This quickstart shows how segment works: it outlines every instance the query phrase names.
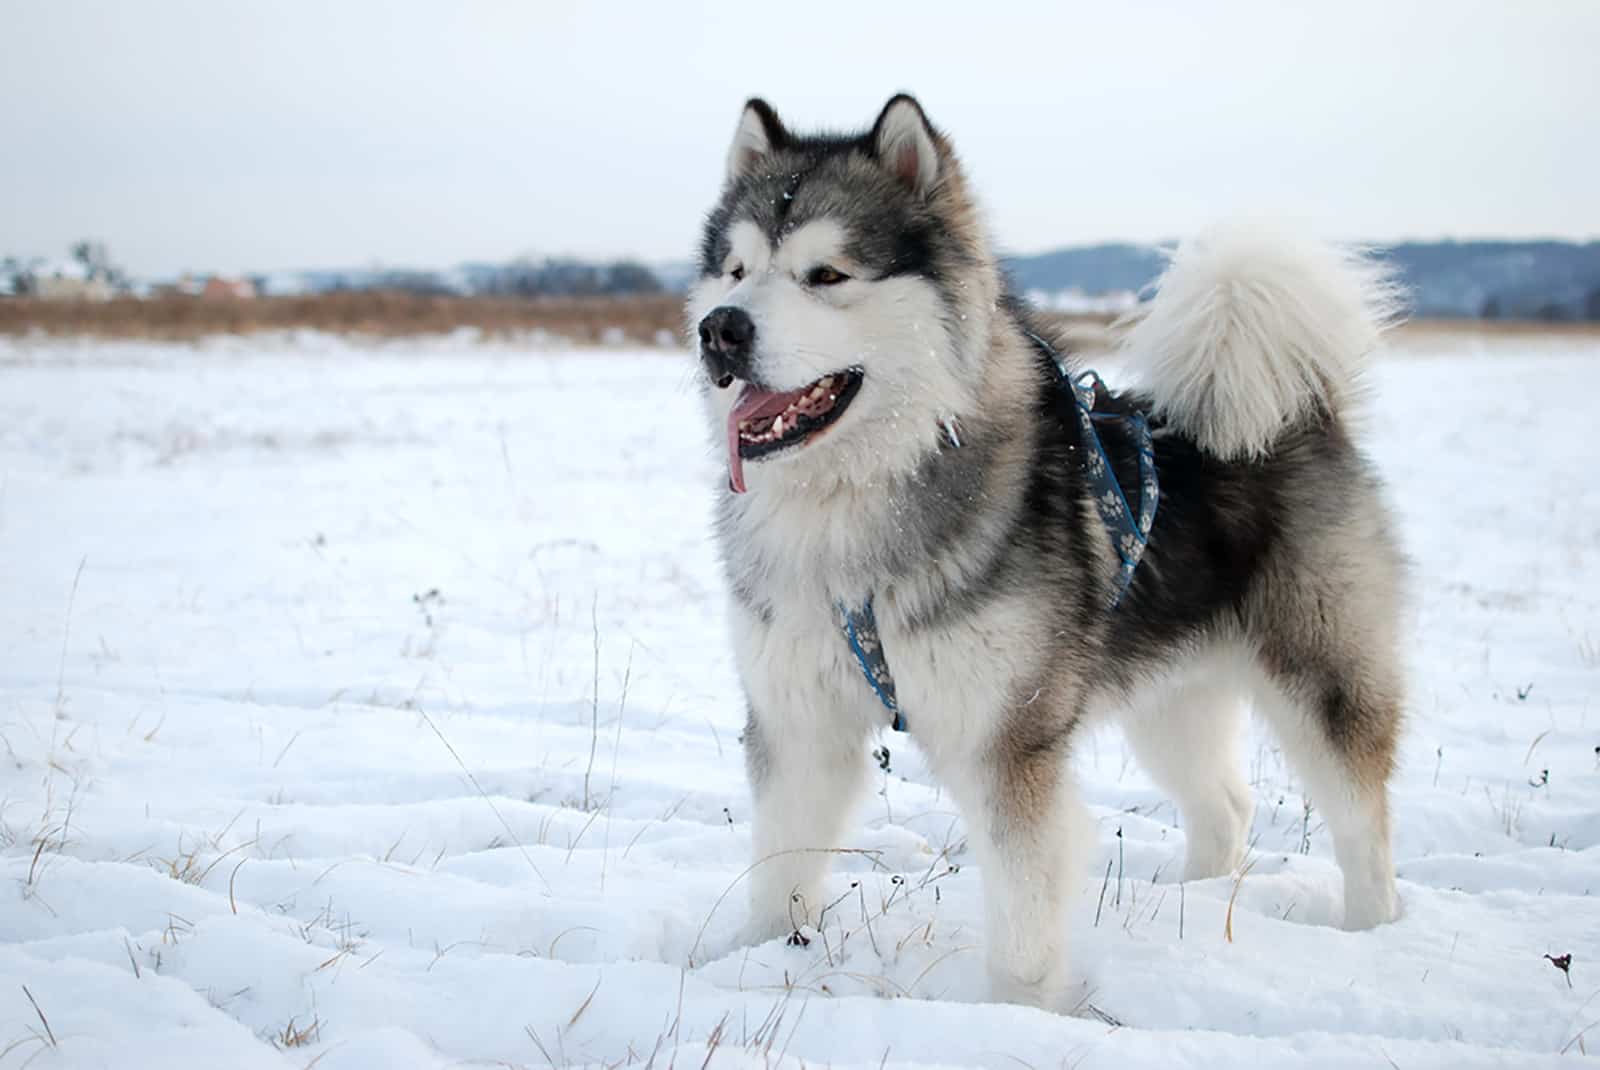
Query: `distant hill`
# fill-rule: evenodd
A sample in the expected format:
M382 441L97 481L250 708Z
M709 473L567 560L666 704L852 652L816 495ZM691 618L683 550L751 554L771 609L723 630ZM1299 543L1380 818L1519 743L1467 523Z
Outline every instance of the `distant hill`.
M1390 247L1385 254L1400 267L1418 315L1559 320L1600 320L1600 241L1583 244L1559 242L1479 242L1406 243Z
M1394 263L1411 295L1414 315L1433 317L1466 317L1565 320L1600 320L1600 242L1578 243L1547 241L1402 242L1379 250ZM1053 293L1074 290L1089 294L1123 290L1142 291L1158 276L1164 261L1157 247L1131 244L1103 244L1010 258L1005 263L1020 290Z
M1066 248L1030 256L1006 258L1002 263L1021 292L1035 291L1054 292L1076 290L1089 294L1123 291L1139 292L1156 279L1165 264L1165 258L1156 246L1116 243Z

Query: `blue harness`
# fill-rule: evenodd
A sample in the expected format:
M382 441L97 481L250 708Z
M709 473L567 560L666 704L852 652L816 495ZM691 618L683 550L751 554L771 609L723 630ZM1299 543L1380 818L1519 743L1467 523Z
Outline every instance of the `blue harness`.
M1096 392L1105 385L1092 369L1073 377L1068 375L1054 350L1041 338L1029 332L1028 337L1049 356L1058 373L1062 389L1071 390L1083 448L1083 470L1099 514L1120 560L1108 610L1116 608L1127 590L1146 547L1159 502L1159 485L1149 424L1143 413L1095 413ZM837 606L843 634L867 684L891 716L894 731L906 732L906 718L898 703L894 681L885 657L870 594L859 610L852 610L841 601ZM1095 424L1113 421L1125 422L1136 446L1139 470L1139 502L1137 512L1131 507L1099 435ZM955 448L961 446L952 426L946 424L946 437Z

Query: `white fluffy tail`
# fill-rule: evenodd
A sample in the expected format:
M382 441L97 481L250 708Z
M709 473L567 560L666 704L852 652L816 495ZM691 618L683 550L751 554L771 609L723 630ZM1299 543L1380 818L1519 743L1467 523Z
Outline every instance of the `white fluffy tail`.
M1358 250L1283 237L1255 228L1216 229L1177 248L1159 281L1156 297L1140 312L1121 346L1130 368L1153 399L1156 412L1211 453L1226 460L1264 456L1287 425L1319 406L1337 418L1352 399L1360 374L1382 331L1398 319L1403 299L1390 270Z

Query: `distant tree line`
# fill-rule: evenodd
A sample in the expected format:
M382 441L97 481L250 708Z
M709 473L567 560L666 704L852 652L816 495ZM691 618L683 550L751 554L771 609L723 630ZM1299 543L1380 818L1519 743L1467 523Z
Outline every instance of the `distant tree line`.
M503 264L475 263L442 270L391 268L320 270L247 276L258 292L265 295L347 292L384 290L423 295L539 297L571 297L657 295L668 291L654 270L637 260L594 262L574 258L522 259ZM113 261L104 243L82 240L71 247L71 264L55 270L42 258L24 260L12 257L0 259L0 296L36 293L42 273L70 271L79 279L101 283L114 292L127 292L134 283ZM170 292L173 284L157 284L142 292Z
M304 288L312 292L341 292L385 290L425 295L477 295L523 297L564 297L650 295L664 292L663 284L652 270L638 261L591 262L572 258L553 258L540 261L524 258L504 264L472 263L448 270L394 269L307 272L300 276ZM271 278L262 278L263 292L272 292Z
M1550 322L1566 322L1577 321L1600 322L1600 287L1595 287L1579 302L1565 302L1557 300L1507 300L1498 295L1492 295L1485 299L1478 312L1478 318L1486 320L1515 319L1532 319Z
M523 259L487 271L474 288L475 292L509 296L603 296L659 293L664 288L652 270L642 263L626 260L599 264L573 259L548 259L538 263Z

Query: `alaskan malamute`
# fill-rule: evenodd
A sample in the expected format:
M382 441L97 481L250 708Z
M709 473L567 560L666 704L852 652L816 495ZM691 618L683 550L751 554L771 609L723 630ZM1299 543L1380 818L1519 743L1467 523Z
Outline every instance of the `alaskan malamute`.
M717 495L718 537L732 599L733 644L749 707L744 743L755 804L750 939L778 937L819 910L825 868L869 779L868 737L894 724L907 730L963 812L985 890L988 970L994 997L1058 1008L1066 997L1065 905L1081 886L1073 861L1087 836L1068 761L1077 728L1098 710L1115 711L1139 760L1179 805L1186 834L1185 880L1226 875L1242 861L1253 807L1236 754L1246 704L1270 722L1331 833L1344 884L1344 925L1366 928L1397 916L1386 799L1404 696L1397 648L1403 566L1377 480L1356 442L1352 416L1360 370L1396 306L1384 273L1356 254L1237 228L1180 246L1116 359L1139 386L1119 395L1083 376L1059 340L1008 291L957 156L914 98L900 95L858 136L792 134L763 100L746 104L726 161L726 184L706 223L688 315L698 339L706 407L728 470Z

